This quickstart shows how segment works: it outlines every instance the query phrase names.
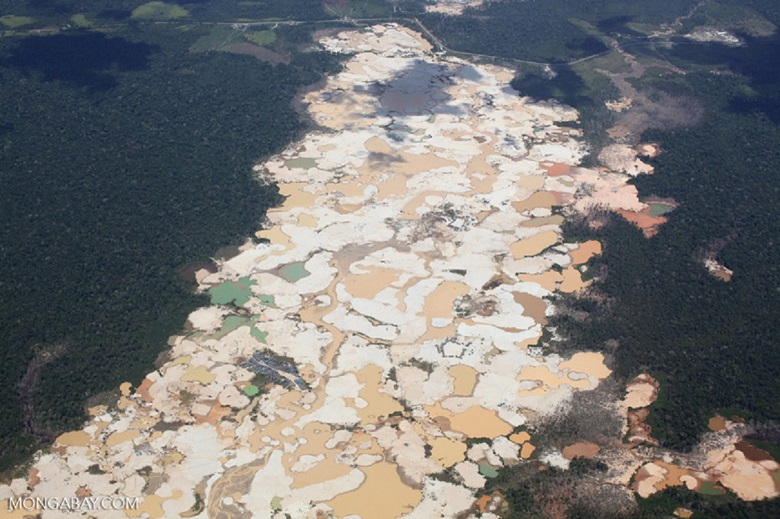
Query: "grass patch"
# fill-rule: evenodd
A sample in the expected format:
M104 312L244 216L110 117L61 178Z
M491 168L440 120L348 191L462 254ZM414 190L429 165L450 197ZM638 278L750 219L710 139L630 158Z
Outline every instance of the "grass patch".
M229 46L234 44L241 40L241 31L235 29L227 25L221 25L216 27L207 34L195 41L191 47L192 52L205 52L214 50L223 51L229 50Z
M30 17L25 16L9 15L4 16L0 17L0 22L7 27L13 29L22 26L30 24L35 20Z
M88 20L84 14L80 13L71 16L71 20L76 26L81 27L88 27L93 24Z
M180 402L185 406L189 405L193 400L195 395L185 390L181 390L183 391L180 391Z
M228 25L219 25L207 34L197 39L189 49L194 52L207 52L213 50L224 52L229 52L231 47L237 44L244 44L243 32Z
M153 1L142 5L132 11L132 18L159 20L166 20L183 18L189 16L188 11L180 6Z
M249 32L244 34L244 37L249 41L258 45L263 46L269 45L275 42L277 38L277 36L275 32L271 30L264 30L260 31L255 31Z
M596 77L603 78L606 77L595 69L607 70L607 72L618 73L627 73L631 71L631 67L626 61L623 55L618 52L611 52L607 54L573 66L573 67L580 75L590 75L587 77Z
M629 22L626 23L626 27L634 31L639 33L648 35L653 33L658 30L658 26L654 24Z

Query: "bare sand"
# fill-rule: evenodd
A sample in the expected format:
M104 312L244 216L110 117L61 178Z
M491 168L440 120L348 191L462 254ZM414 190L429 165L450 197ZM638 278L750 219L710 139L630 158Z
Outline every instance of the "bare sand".
M456 364L458 365L451 366L448 371L454 380L454 390L452 394L454 396L470 396L472 393L476 385L479 373L477 370L470 366L461 364Z
M577 457L581 457L591 459L595 457L601 450L599 446L590 442L579 442L565 447L562 451L562 455L567 459L571 460Z
M494 438L509 434L512 430L512 426L499 418L494 412L481 407L472 407L461 413L453 413L443 408L438 404L434 407L426 407L426 410L435 421L438 419L437 423L444 424L448 423L450 430L462 433L469 437L476 438Z
M416 505L422 500L422 493L418 490L408 487L399 477L397 465L385 462L361 469L366 475L365 482L355 491L342 494L328 502L337 516L341 517L356 515L364 518L389 519L398 517L413 510Z
M578 247L570 252L573 265L580 265L588 262L591 257L602 254L602 248L601 243L595 240L590 240L579 244Z
M512 255L516 258L523 258L537 255L546 249L557 243L559 239L558 233L554 231L545 231L514 243L510 248Z

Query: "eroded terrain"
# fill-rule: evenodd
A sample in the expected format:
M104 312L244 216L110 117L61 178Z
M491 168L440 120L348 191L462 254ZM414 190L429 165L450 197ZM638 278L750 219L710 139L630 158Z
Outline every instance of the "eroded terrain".
M320 43L330 51L352 54L343 71L303 99L319 128L256 169L259 176L278 183L286 202L268 213L268 226L215 272L201 271L196 275L202 289L210 292L213 305L193 312L188 320L194 332L172 338L167 360L135 389L126 383L116 407L96 407L84 429L63 434L33 465L29 477L0 488L0 499L24 496L142 496L141 509L106 513L104 517L271 517L275 516L450 517L473 508L479 489L501 468L539 455L526 426L563 406L575 391L593 390L610 372L599 353L581 352L566 358L547 353L537 344L552 308L546 298L556 291L575 292L588 285L580 275L591 255L600 253L599 243L567 244L561 240L562 206L584 211L597 204L634 213L649 210L626 181L634 171L598 171L576 167L585 152L579 131L556 123L577 120L575 111L553 102L534 102L509 88L510 70L434 56L425 40L405 28L389 25L341 33ZM539 458L563 467L572 456L596 456L599 448L582 443L563 453L548 452Z

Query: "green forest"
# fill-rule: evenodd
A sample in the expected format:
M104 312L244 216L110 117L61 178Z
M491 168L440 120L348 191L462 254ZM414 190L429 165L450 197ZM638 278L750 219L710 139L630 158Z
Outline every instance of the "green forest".
M138 383L193 308L206 303L179 274L191 262L206 260L222 246L235 243L258 229L266 208L280 202L275 187L263 187L252 178L251 167L262 158L282 148L302 131L304 124L290 106L296 91L338 66L338 60L329 54L294 52L295 45L279 41L293 55L289 64L270 65L252 57L220 52L193 53L188 49L208 30L192 27L174 31L149 26L104 33L77 31L48 36L3 39L0 44L0 144L3 203L0 207L0 327L3 331L0 346L0 470L8 468L63 429L79 426L84 418L84 400L91 395L116 388L124 379ZM302 40L311 28L300 27L293 36Z
M698 0L658 0L650 6L644 0L585 0L574 2L567 0L497 0L479 8L470 8L461 16L450 16L429 12L420 17L431 30L442 38L453 50L470 52L509 59L556 63L567 62L609 50L606 34L616 27L624 27L627 22L654 24L672 20L686 13Z
M435 15L422 18L454 50L487 54L507 60L569 62L599 51L596 42L617 41L639 56L664 61L685 71L685 75L658 69L631 83L655 98L661 94L693 100L704 108L704 115L695 126L647 130L641 141L658 143L664 152L652 161L656 174L634 179L641 196L672 197L680 204L654 238L646 239L638 229L616 215L608 217L609 224L594 232L585 221L569 221L564 229L567 241L597 239L604 244L604 252L589 265L597 280L591 296L563 298L556 303L565 309L551 323L564 340L549 345L565 353L585 348L606 352L621 382L647 371L661 381L661 392L647 419L655 436L665 447L685 451L695 445L714 413L740 417L764 431L774 431L764 447L775 449L780 393L777 368L780 363L780 271L778 267L780 218L780 37L758 37L747 32L780 23L780 6L768 0L746 0L722 5L714 2L681 2L661 7L643 2L559 2L552 0L545 2L495 2L457 18ZM602 104L619 94L608 80L584 64L553 66L554 74L522 64L513 86L526 95L542 98L554 97L581 110L581 126L594 151L607 142L606 131L615 119ZM535 474L521 468L502 474L490 483L507 495L512 517L542 517L550 499L563 504L594 468L581 461L582 474L552 470ZM681 505L696 511L696 517L770 517L778 515L779 500L744 504L731 494L716 498L673 488L641 501L634 517L666 517ZM679 18L681 31L707 24L736 31L746 45L692 44L672 37L674 47L653 45L645 36L649 26ZM570 502L567 517L611 517L597 501L586 496ZM735 274L730 282L719 281L703 267L702 255L713 252ZM534 27L534 9L555 20Z
M639 85L701 100L706 106L704 119L693 127L671 131L651 130L644 135L644 140L658 143L664 152L655 160L656 174L635 179L641 196L673 197L680 204L656 237L647 240L629 223L614 217L609 225L596 232L574 223L567 228L570 238L596 237L605 243L604 254L592 266L603 274L597 290L609 301L601 306L587 298L570 300L571 304L590 313L585 323L563 317L557 322L574 343L599 349L613 339L619 343L613 350L618 373L627 379L645 370L662 380L662 392L649 417L655 436L665 445L678 449L689 449L706 427L707 418L718 412L735 414L759 422L776 421L780 415L780 382L776 375L780 352L776 342L780 332L778 295L780 272L774 260L780 252L777 233L780 228L780 188L777 175L780 153L778 78L779 39L753 41L747 46L729 51L711 46L681 46L665 55L690 73L643 78ZM718 248L718 259L735 272L731 282L723 282L710 275L702 264L701 255ZM744 75L713 75L696 67L710 60L739 71Z
M598 50L597 46L576 46L585 34L603 43L609 35L632 48L631 52L663 60L686 71L685 75L662 70L631 81L640 91L690 98L703 105L705 116L697 125L686 128L648 130L641 140L658 143L664 152L653 161L657 173L634 180L643 198L651 195L675 198L680 204L655 238L645 239L636 227L615 216L602 230L593 231L583 222L569 222L565 230L569 241L597 238L605 244L604 254L591 265L599 278L596 289L603 298L567 298L565 303L590 314L588 319L573 319L564 312L555 324L567 339L557 346L563 350L584 347L607 351L614 356L616 372L625 380L647 370L663 381L661 396L649 418L655 435L669 448L690 449L714 412L730 412L758 422L776 421L780 416L780 382L775 374L780 358L777 340L780 330L780 270L772 259L778 257L780 132L780 39L739 33L747 45L736 47L694 44L672 38L678 44L670 48L654 45L634 29L679 20L684 30L703 22L744 29L746 17L761 18L765 23L780 23L780 8L770 0L741 0L729 9L714 2L660 2L597 0L574 2L559 0L519 2L502 0L468 10L463 17L427 15L422 18L456 50L489 54L498 58L568 61ZM524 65L512 85L523 94L541 98L554 97L581 110L582 128L595 151L604 141L612 116L602 105L618 92L602 74L594 74L584 65L556 65L554 76ZM720 248L718 259L735 271L734 279L727 284L709 275L698 256L714 247Z
M87 20L103 21L150 20L188 20L213 21L236 20L243 18L281 20L289 19L306 20L318 20L336 17L323 8L323 2L319 0L286 0L282 2L271 0L245 1L233 0L169 0L165 2L150 2L146 0L80 0L76 2L65 0L4 0L2 9L4 14L25 15L33 18L36 24L68 21L72 15L83 14Z
M733 494L718 496L705 496L678 486L668 488L645 499L640 499L638 508L628 514L610 509L609 503L616 497L609 492L587 484L590 478L604 473L609 468L602 462L577 457L566 471L552 467L540 472L536 467L522 464L500 472L498 477L489 480L483 492L486 496L495 490L502 490L510 510L501 516L507 519L541 519L553 516L571 519L656 519L660 517L676 517L673 512L681 506L694 512L694 517L708 519L764 519L777 516L780 512L780 501L776 499L752 502L739 501Z

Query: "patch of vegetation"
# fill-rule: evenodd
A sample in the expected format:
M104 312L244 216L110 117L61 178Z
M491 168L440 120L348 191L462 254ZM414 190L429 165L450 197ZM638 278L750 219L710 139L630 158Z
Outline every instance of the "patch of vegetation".
M269 45L273 43L277 40L277 36L275 32L271 30L263 30L261 31L253 31L244 33L244 37L248 40L258 45L263 46Z
M600 487L589 482L588 476L600 474L607 468L599 462L576 457L571 463L568 471L546 466L541 471L538 463L525 463L500 469L497 476L488 480L481 494L488 495L499 489L504 496L510 512L503 517L516 518L539 518L555 516L570 517L573 510L595 508L597 504L603 505L596 514L589 517L604 517L604 513L629 510L630 504L622 493L609 486Z
M580 113L581 128L592 150L600 150L607 138L606 129L613 123L613 114L605 106L604 101L618 97L617 90L603 74L593 72L591 67L595 66L600 69L610 61L607 56L593 64L581 64L574 66L563 65L552 67L551 73L538 67L523 67L510 85L524 95L539 99L555 99L565 104L577 107ZM553 214L562 214L562 206L552 206ZM594 164L592 160L585 164Z
M93 24L87 18L84 14L80 13L72 16L71 20L76 26L81 27L88 27Z
M492 445L492 438L482 437L467 437L464 441L465 445L469 448L473 446L481 443L487 445Z
M194 496L195 502L191 508L190 512L195 515L200 514L203 510L205 506L205 502L204 502L203 498L199 492L195 492Z
M392 12L391 2L386 0L324 0L324 9L328 12L333 13L341 17L357 18L380 17L387 17L391 16Z
M639 510L631 516L640 519L649 519L659 517L671 516L676 508L683 507L694 512L694 517L711 518L727 518L755 519L771 517L776 517L780 511L780 503L777 499L753 502L745 502L738 499L734 494L706 495L688 490L683 486L673 486L639 501Z
M189 405L192 401L194 397L194 395L187 391L183 390L181 391L180 392L180 402L185 406Z
M189 16L188 11L180 6L157 1L152 1L139 6L132 11L132 17L140 19L161 20L172 20Z
M12 29L33 23L34 19L28 16L6 15L1 17L0 18L0 24Z
M197 39L190 48L195 52L204 52L213 50L222 51L228 50L231 45L242 41L243 32L228 25L217 25L207 34Z
M211 0L206 2L179 2L187 7L194 18L208 20L258 20L271 21L296 20L322 20L337 17L333 14L323 9L323 2L319 0L296 0L247 2L231 0Z
M455 485L460 485L462 483L459 478L452 473L452 471L446 469L441 472L431 474L428 476L432 479Z
M616 29L626 32L625 25L631 22L657 24L670 21L685 14L699 0L661 0L651 4L643 0L591 0L575 2L568 0L528 1L499 0L488 2L477 8L469 8L460 16L451 16L434 13L426 13L419 15L422 21L451 48L458 51L465 51L510 59L557 63L567 62L606 51L606 33Z
M87 470L88 473L92 475L98 475L105 474L105 471L101 469L99 465L98 464L94 464L90 466L89 466Z
M623 424L623 420L614 410L611 403L619 398L619 392L623 385L612 379L606 379L594 390L574 393L571 401L567 408L547 416L539 423L534 432L534 443L540 449L551 447L561 450L568 445L578 442L590 442L600 445L607 445L615 438L619 437Z
M433 373L435 367L433 363L415 358L413 358L408 361L408 364L425 372L429 374Z
M706 429L707 419L718 409L734 407L742 416L764 422L780 419L780 381L771 371L780 361L776 338L780 332L780 321L774 316L780 272L771 266L780 251L776 230L780 225L780 190L774 173L780 163L780 51L780 38L767 39L751 39L746 47L730 48L719 45L683 45L661 52L673 63L690 71L685 75L644 76L637 86L699 99L707 109L700 123L691 128L647 131L643 140L658 142L664 153L654 160L655 175L635 179L641 196L671 197L681 203L655 238L647 240L630 224L618 218L598 231L578 230L570 223L565 232L594 237L604 244L604 255L594 259L595 268L603 268L609 273L597 288L607 303L586 309L582 302L570 297L573 306L591 313L585 322L569 318L564 311L554 324L576 344L604 350L606 343L617 341L615 371L626 379L646 371L663 379L659 398L652 408L648 421L656 438L674 449L689 449ZM723 244L717 258L736 272L730 283L712 278L697 257L714 243ZM732 72L716 76L700 68L704 66Z

